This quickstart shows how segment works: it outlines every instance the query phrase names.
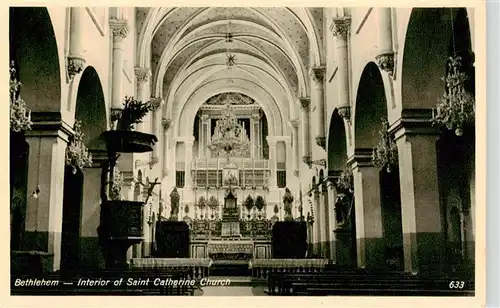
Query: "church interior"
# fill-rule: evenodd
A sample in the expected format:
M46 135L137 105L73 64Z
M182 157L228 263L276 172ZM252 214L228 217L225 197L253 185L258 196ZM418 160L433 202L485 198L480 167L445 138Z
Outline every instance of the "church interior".
M189 279L231 279L230 287L148 286L106 290L118 294L167 295L235 295L238 291L250 295L474 295L475 247L475 122L474 8L300 7L10 7L10 244L12 277L41 276L71 280L78 276ZM77 287L43 289L17 288L10 291L22 294L86 294L90 290ZM450 281L462 282L450 288Z

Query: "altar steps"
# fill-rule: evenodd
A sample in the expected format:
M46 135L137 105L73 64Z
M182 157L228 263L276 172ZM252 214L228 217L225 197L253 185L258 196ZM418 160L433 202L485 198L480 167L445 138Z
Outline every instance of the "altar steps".
M251 272L248 266L248 261L242 261L237 260L233 261L216 261L212 264L210 272L210 276L250 276Z

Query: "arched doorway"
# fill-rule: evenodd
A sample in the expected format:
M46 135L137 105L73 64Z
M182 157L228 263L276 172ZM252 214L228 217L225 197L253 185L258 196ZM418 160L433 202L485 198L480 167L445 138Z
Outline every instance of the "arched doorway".
M52 154L48 154L45 150L48 143L54 144L49 138L37 133L41 130L37 130L11 135L10 143L11 193L11 246L13 250L48 252L54 259L53 268L58 269L59 247L58 239L55 235L59 233L58 222L50 219L45 213L51 213L58 210L59 202L52 203L54 194L50 188L63 186L61 177L51 177L58 169L52 162ZM19 94L31 112L32 129L37 127L39 120L60 120L61 102L61 74L57 42L48 10L43 7L10 7L9 12L9 59L15 70L15 77L21 84ZM24 264L25 259L12 254L12 270L41 270L37 263L36 268L30 268L30 264ZM37 168L38 164L46 169ZM16 268L20 263L22 268ZM28 169L28 162L32 167Z
M351 266L356 266L356 229L354 213L354 197L351 191L339 186L337 182L342 172L351 166L347 166L347 141L344 120L339 114L337 109L335 109L331 118L328 136L328 175L331 181L332 188L331 200L328 201L331 204L329 213L330 217L330 233L334 238L331 244L331 250L335 252L334 256L336 264Z
M387 132L388 127L383 124L388 117L386 96L382 76L379 69L375 63L370 62L365 67L362 73L357 93L355 116L355 155L354 159L358 166L354 172L355 182L354 192L357 205L355 209L357 220L356 228L358 240L358 265L369 267L388 268L399 270L403 269L403 244L402 233L401 200L399 185L399 171L396 165L391 168L380 168L373 165L372 159L373 151L380 142L380 136L382 132Z
M83 253L91 253L80 249L87 244L82 242L82 230L83 223L82 217L84 194L88 194L92 188L84 187L84 178L85 170L76 169L76 173L72 167L67 165L65 169L63 205L63 214L61 248L61 271L71 271L79 268ZM106 114L104 96L100 80L95 69L89 66L83 71L78 88L76 100L75 121L81 121L84 142L91 152L95 152L104 149L104 144L100 137L101 133L106 130Z
M404 51L402 77L402 97L403 109L417 108L423 110L435 109L446 90L446 85L442 80L449 72L449 58L455 56L461 57L461 71L469 77L464 86L467 91L474 95L475 87L474 55L471 44L471 25L465 8L444 8L422 9L412 9L407 31ZM437 238L444 238L448 245L431 245L435 246L443 246L439 252L431 252L426 250L425 255L441 253L444 257L442 261L449 270L473 273L475 244L474 235L474 218L475 138L475 128L473 124L463 128L462 134L458 137L454 129L450 131L443 126L436 141L432 140L436 153L436 167L430 166L437 171L437 191L441 205L434 210L440 219L440 230L435 231ZM461 230L463 242L458 253L453 236L456 225L457 212L462 217ZM434 258L427 262L437 263ZM418 74L424 70L425 74Z

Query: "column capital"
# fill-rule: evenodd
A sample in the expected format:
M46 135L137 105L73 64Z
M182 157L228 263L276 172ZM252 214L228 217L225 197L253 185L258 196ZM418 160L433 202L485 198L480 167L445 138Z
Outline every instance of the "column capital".
M296 129L297 128L299 127L300 121L297 119L293 119L289 121L289 123L292 127Z
M308 97L301 97L300 99L299 97L299 102L303 111L309 111L311 99Z
M56 137L61 138L64 142L69 142L69 138L75 133L72 127L62 119L61 114L57 112L31 112L31 119L33 123L31 126L31 130L27 130L25 133L26 137Z
M134 70L137 82L140 83L144 83L148 82L150 77L151 77L151 72L149 68L137 67L135 67Z
M202 114L201 117L202 121L207 121L209 119L209 115L207 114Z
M351 22L351 17L349 16L345 16L341 17L335 17L333 18L329 28L333 35L337 37L344 38L346 38L350 28Z
M127 20L121 19L112 18L109 22L111 31L112 31L113 39L116 42L120 42L127 37L129 29L128 28L128 24Z
M309 73L312 78L312 79L315 84L322 85L324 81L325 77L325 74L326 70L325 66L316 66L318 67L314 67L310 68Z
M255 113L251 115L251 119L252 119L257 121L261 119L261 115L259 113Z
M169 129L171 126L172 120L168 118L162 118L161 121L161 123L165 131Z
M279 140L279 138L275 136L267 136L266 139L268 143L269 147L275 147L277 143Z
M150 100L152 107L153 111L156 111L158 109L163 105L164 101L162 98L151 98Z

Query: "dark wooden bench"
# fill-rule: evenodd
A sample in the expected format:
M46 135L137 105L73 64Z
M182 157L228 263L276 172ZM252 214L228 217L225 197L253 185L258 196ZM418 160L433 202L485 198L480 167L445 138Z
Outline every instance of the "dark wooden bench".
M450 281L459 281L463 279L453 278L415 276L409 273L400 272L392 273L371 273L360 271L333 272L329 271L325 271L320 273L271 273L268 277L268 293L272 295L419 295L457 295L470 296L474 294L474 282L465 280L462 289L449 288Z

